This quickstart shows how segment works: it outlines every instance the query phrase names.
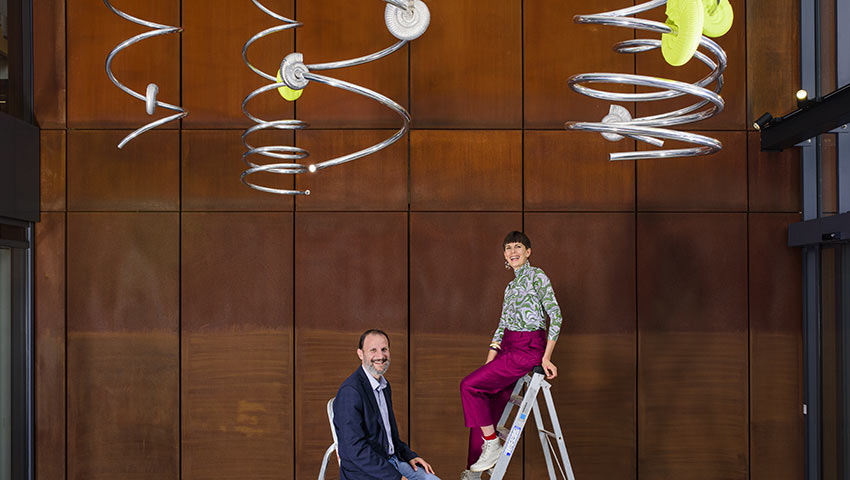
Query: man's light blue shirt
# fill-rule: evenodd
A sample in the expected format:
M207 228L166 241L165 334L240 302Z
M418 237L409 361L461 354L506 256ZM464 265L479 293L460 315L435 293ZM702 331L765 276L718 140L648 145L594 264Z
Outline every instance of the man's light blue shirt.
M362 367L366 375L369 380L379 408L387 436L388 442L388 455L394 455L394 447L392 439L387 403L383 391L389 385L383 376L380 376L380 380L376 379L363 365Z

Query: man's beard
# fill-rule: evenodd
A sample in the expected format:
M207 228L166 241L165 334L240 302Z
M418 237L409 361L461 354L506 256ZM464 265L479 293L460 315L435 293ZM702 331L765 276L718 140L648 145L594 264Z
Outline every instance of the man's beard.
M390 364L389 358L387 358L384 364L383 373L373 366L372 362L368 362L364 365L367 371L374 376L382 376L387 370Z

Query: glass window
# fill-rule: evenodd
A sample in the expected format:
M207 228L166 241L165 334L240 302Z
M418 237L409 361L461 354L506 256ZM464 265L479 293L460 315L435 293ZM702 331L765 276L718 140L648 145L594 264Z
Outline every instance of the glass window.
M848 441L850 433L847 428L850 411L848 401L850 382L848 366L848 353L850 353L850 340L847 322L842 320L842 315L846 315L846 286L841 282L847 273L845 266L850 247L844 246L830 246L821 248L821 417L821 480L843 480L847 478Z
M32 29L30 13L30 0L0 0L0 111L26 122L31 123L31 89L31 41L30 34Z

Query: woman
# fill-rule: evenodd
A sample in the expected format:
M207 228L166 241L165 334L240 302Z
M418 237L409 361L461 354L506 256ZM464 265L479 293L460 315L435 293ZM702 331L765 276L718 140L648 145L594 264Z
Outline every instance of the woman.
M528 262L531 252L531 243L526 235L518 231L512 231L505 237L503 244L505 267L514 270L515 278L506 286L500 322L493 337L485 364L467 376L461 383L461 393L466 427L471 428L467 471L463 472L462 480L480 478L480 472L491 469L496 463L502 448L494 426L498 422L509 399L516 381L527 373L535 366L542 365L549 380L557 377L557 368L551 361L551 356L560 331L562 320L561 313L549 279L541 269L531 266ZM547 314L549 322L547 335Z

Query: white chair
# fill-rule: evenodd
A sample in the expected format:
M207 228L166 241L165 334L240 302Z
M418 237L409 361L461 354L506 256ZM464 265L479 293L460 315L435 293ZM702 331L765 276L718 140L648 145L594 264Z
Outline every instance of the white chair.
M324 480L331 453L335 451L339 465L339 454L336 452L337 443L337 438L333 423L333 416L334 418L333 407L334 397L329 400L327 404L327 412L331 431L333 438L333 442L326 451L323 458L318 480Z

